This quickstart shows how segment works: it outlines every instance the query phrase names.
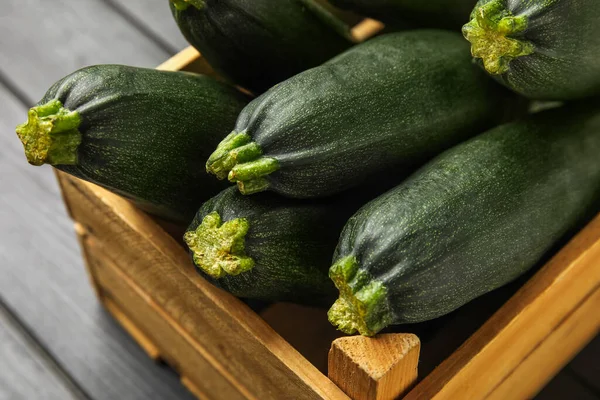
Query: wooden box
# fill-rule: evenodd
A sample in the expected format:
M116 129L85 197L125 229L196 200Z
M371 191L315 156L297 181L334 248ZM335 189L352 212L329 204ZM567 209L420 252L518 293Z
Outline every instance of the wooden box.
M198 398L233 399L391 399L403 396L408 399L519 399L531 397L600 330L600 217L595 219L519 289L509 300L486 298L464 309L488 309L482 313L460 312L429 328L427 338L420 341L410 326L401 328L409 332L384 334L374 338L342 337L327 322L325 311L290 305L276 304L257 314L242 302L208 283L196 273L179 239L127 201L96 186L61 173L57 173L67 205L83 250L92 284L99 299L106 308L154 359L162 359L179 373L182 381ZM197 52L190 47L159 68L212 73Z

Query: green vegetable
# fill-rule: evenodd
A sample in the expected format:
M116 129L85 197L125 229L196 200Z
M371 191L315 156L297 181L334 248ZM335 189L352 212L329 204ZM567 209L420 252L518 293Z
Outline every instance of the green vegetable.
M349 27L314 0L176 0L171 0L171 10L182 33L191 44L198 49L212 66L221 73L247 89L261 93L276 84L306 69L317 66L351 46Z
M491 80L471 62L466 42L455 32L423 30L383 35L356 46L322 66L304 72L278 85L250 103L242 112L233 131L218 147L207 162L207 170L221 179L227 178L238 185L241 192L247 194L268 190L290 197L303 198L326 196L358 184L377 175L387 175L394 179L448 147L486 129L507 111L505 105L508 92Z
M328 313L330 321L344 332L372 335L389 325L425 321L448 313L470 301L513 280L534 266L557 241L598 209L600 196L600 104L591 105L576 104L569 108L548 110L534 115L525 120L500 126L444 153L418 171L402 184L366 205L349 220L342 233L329 275L338 287L340 296Z
M450 28L455 29L459 29L469 18L470 13L478 0L330 0L331 3L343 9L348 9L393 25L397 24L401 25L407 23L416 27Z
M55 83L36 106L30 109L27 122L17 127L17 134L23 143L28 161L34 165L50 164L63 171L85 180L98 184L130 199L149 212L174 220L189 221L201 203L221 189L204 171L203 161L214 147L234 125L236 117L247 102L246 97L233 88L207 77L180 72L169 72L115 65L100 65L81 69Z
M463 27L463 34L472 43L472 54L485 69L489 73L512 90L533 99L566 100L586 97L600 93L600 0L480 0L472 13L471 21Z
M233 186L211 199L202 206L184 237L196 266L201 273L217 285L240 297L274 301L289 301L312 304L331 304L335 296L335 288L327 274L340 232L348 218L363 204L372 198L364 195L354 194L316 202L287 199L267 192L254 196L243 196Z

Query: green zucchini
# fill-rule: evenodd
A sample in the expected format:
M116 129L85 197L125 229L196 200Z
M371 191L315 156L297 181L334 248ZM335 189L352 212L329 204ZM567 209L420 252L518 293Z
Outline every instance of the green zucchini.
M256 93L261 93L276 84L306 69L317 66L351 46L349 27L335 16L313 0L171 0L171 10L182 33L190 43L200 51L213 68L236 83Z
M34 165L50 164L63 171L82 179L95 183L132 200L146 211L169 219L189 222L200 204L222 189L204 170L203 162L217 143L231 130L240 111L249 100L233 88L208 77L181 72L170 72L116 65L98 65L79 70L55 83L36 106L30 109L27 122L17 127L17 134L23 143L28 161Z
M329 320L343 332L373 335L388 325L425 321L448 313L470 301L515 279L538 263L557 241L598 210L600 199L600 102L592 105L575 104L571 107L545 111L520 121L500 126L441 154L400 185L369 203L350 219L342 233L329 274L341 294L329 312Z
M476 0L365 0L329 0L332 4L343 9L351 10L356 12L382 21L388 24L407 24L417 27L444 28L458 29L468 21L471 12L477 1Z
M303 201L288 199L269 193L262 193L255 196L243 196L234 187L230 187L205 203L200 209L184 237L198 271L212 282L239 297L273 301L286 301L317 305L329 305L335 299L335 288L327 273L342 228L349 217L363 204L374 197L368 198L363 194L356 194L319 201Z
M471 21L463 27L463 34L472 43L472 54L485 70L499 81L516 92L533 99L552 100L568 100L592 96L600 93L600 0L480 0L472 13Z
M394 33L380 36L358 45L323 65L304 72L278 85L251 102L241 113L234 130L218 147L207 162L207 170L220 178L236 182L242 193L247 194L268 190L290 197L305 198L326 196L359 184L375 175L388 174L392 176L402 174L448 147L486 129L505 113L509 91L491 80L471 62L467 45L459 34L446 31L425 30Z

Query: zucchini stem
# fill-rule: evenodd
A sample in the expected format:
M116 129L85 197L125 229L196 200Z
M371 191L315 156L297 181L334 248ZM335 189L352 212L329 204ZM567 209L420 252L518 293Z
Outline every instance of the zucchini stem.
M245 238L250 226L246 219L239 218L223 223L221 217L218 212L214 211L206 216L201 223L195 230L186 232L183 238L192 253L195 265L211 277L218 279L228 275L234 276L251 270L254 266L254 260L245 254Z
M209 158L206 165L207 172L214 174L219 179L223 179L227 178L232 182L237 182L239 190L243 194L251 194L267 190L269 186L269 182L265 177L279 169L279 163L275 158L262 157L262 150L258 144L252 141L252 138L246 132L239 133L234 131L223 140Z
M77 165L77 149L82 140L82 136L78 129L81 123L81 118L78 112L67 110L59 100L55 99L44 104L33 107L28 111L28 121L18 126L16 132L24 147L27 159L30 164L38 166L45 164L58 165Z
M328 320L344 333L351 334L357 332L365 336L372 336L391 323L392 319L387 301L387 290L383 283L372 279L369 273L360 269L357 259L353 256L348 256L338 260L330 269L329 275L340 292L339 297L328 312Z
M198 9L198 10L202 10L205 6L205 0L171 0L175 8L179 11L184 11L191 6L192 6Z
M490 74L497 75L508 72L511 60L534 53L534 46L531 42L518 38L512 37L526 31L528 21L526 15L515 16L506 8L504 0L492 0L475 8L472 13L470 22L463 26L462 31L464 36L471 44L471 52L474 58L481 59L485 68Z

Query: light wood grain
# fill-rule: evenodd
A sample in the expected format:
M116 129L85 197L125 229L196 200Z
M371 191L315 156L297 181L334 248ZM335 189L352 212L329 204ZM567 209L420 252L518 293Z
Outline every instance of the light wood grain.
M600 283L600 220L598 216L544 267L460 348L408 394L407 399L451 399L459 397L473 399L493 398L507 393L508 388L524 397L529 397L536 393L548 379L597 333L600 322L597 293Z
M250 398L275 399L286 397L300 399L326 398L330 399L345 398L344 394L312 365L278 335L259 317L236 298L214 287L199 276L192 266L187 254L178 244L150 219L125 200L91 184L60 174L74 218L83 226L92 232L103 247L113 263L123 266L122 270L137 287L152 307L165 318L169 318L182 336L193 342L194 347L203 351L202 356L229 381ZM120 305L125 312L125 302ZM127 313L133 320L135 315ZM201 388L200 382L193 382Z
M71 385L66 382L63 375L36 344L26 337L17 321L14 320L0 302L0 399L35 399L58 400L69 400L82 399L81 395L73 391Z
M418 338L411 334L384 334L371 338L358 336L339 338L333 342L329 355L329 378L354 400L392 400L397 398L413 386L417 378L417 367L419 359L420 343Z

